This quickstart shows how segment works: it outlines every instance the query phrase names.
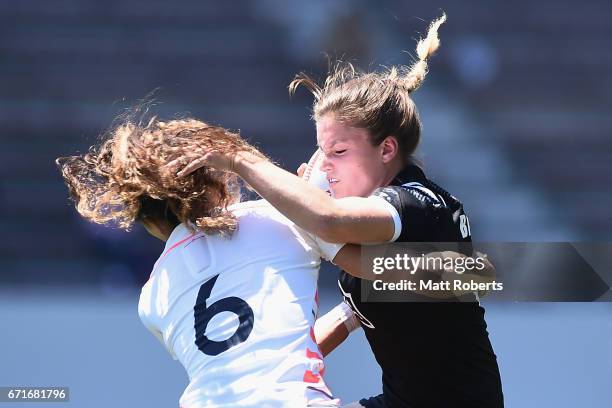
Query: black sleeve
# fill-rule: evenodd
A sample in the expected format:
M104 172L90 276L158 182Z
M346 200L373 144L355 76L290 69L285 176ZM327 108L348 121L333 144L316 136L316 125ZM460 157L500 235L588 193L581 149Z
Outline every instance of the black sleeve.
M461 223L467 223L467 217L464 212L461 203L455 200L451 205L451 197L431 196L418 189L405 186L388 186L377 190L372 194L387 200L398 212L401 223L401 232L396 242L453 243L462 243L458 247L454 244L447 248L443 246L435 246L441 249L452 249L467 254L471 254L472 250L470 234L465 234L466 228L462 228Z
M381 197L391 204L397 211L399 215L401 223L401 232L397 242L430 241L426 236L427 229L432 223L432 219L433 215L431 205L423 195L405 188L397 186L387 186L374 191L373 196Z

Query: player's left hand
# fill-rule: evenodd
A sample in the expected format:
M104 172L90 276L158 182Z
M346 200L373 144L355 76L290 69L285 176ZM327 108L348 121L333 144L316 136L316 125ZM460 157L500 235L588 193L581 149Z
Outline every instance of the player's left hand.
M483 277L485 281L491 281L495 280L496 276L496 268L488 258L487 254L476 251L475 256L481 261L484 266L482 270L478 270L477 275Z

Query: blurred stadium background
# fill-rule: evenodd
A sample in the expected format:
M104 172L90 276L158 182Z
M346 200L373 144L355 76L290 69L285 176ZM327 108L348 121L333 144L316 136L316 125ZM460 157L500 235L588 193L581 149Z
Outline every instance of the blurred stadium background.
M327 63L323 53L354 61L362 68L411 63L417 38L443 9L450 19L441 29L442 48L431 61L427 82L414 95L425 126L420 154L431 177L463 200L470 218L473 236L480 241L610 241L612 237L611 107L612 103L612 3L603 0L573 1L413 1L385 0L376 2L311 0L209 1L66 0L0 2L0 224L2 228L0 251L0 385L71 386L71 407L176 406L187 377L139 323L136 309L139 290L162 246L138 227L130 234L86 223L76 215L53 161L57 156L86 151L121 113L157 88L155 112L166 117L184 113L237 130L288 169L295 169L314 150L315 128L309 119L311 98L303 89L290 100L286 88L294 74L302 70L324 78ZM612 398L612 306L608 303L579 304L487 303L487 313L492 341L499 360L507 407L606 407ZM380 392L380 373L360 332L328 359L328 383L344 401ZM323 309L340 300L334 285L335 272L327 266L321 273Z

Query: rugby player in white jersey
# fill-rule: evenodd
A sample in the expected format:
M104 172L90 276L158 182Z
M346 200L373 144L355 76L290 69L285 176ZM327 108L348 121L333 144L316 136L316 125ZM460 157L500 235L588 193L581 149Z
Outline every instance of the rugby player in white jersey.
M236 176L206 168L184 181L163 173L163 163L175 157L185 139L228 149L247 149L255 154L260 154L237 135L195 120L153 121L144 126L130 123L121 124L111 132L108 140L85 155L57 159L81 216L98 223L113 223L128 230L135 221L140 221L151 234L167 243L142 291L139 304L139 314L144 324L185 368L189 377L189 384L180 399L181 408L218 407L326 407L339 405L323 381L323 360L314 338L313 327L317 312L317 279L321 256L332 260L341 245L327 244L304 232L264 201L238 203L240 196Z

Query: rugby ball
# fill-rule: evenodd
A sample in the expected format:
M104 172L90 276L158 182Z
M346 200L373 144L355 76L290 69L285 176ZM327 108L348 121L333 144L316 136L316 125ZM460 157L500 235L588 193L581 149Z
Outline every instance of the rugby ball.
M320 169L321 164L323 160L323 156L321 152L317 149L311 157L302 176L303 179L323 190L329 193L330 189L326 173Z

